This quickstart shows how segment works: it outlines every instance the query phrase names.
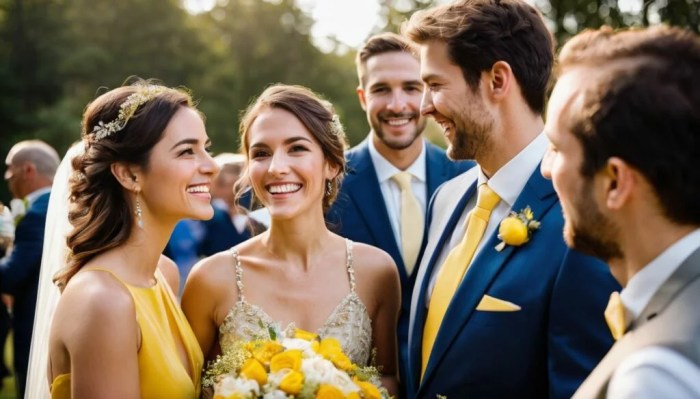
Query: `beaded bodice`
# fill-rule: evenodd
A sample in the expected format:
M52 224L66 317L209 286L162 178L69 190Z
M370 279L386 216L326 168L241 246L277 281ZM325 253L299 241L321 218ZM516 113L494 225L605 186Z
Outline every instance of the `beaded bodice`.
M350 283L350 291L340 302L316 333L322 338L331 337L338 339L344 351L354 363L363 366L368 364L372 339L372 330L371 321L366 308L356 292L352 253L352 241L346 239L346 266ZM236 282L238 290L238 301L229 311L219 329L221 350L225 353L236 341L257 339L261 337L268 338L267 326L275 325L279 326L278 322L273 319L260 307L246 301L244 294L243 271L236 249L231 248L231 252L236 272ZM281 331L285 334L290 334L296 328L293 322Z

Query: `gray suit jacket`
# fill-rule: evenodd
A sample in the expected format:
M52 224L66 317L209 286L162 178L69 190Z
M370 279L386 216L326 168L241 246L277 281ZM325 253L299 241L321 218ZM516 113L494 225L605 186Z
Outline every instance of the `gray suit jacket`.
M680 354L700 366L700 313L696 310L700 300L700 247L689 256L659 289L639 316L633 322L629 331L615 344L574 395L573 399L605 398L608 385L613 373L623 360L636 351L649 346L660 346L668 348Z

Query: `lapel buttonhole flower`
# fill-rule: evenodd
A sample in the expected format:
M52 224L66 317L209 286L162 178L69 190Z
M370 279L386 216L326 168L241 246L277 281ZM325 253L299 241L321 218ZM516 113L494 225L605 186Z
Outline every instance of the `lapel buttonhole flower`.
M534 231L540 228L540 222L534 219L534 215L530 207L528 206L519 213L511 212L510 215L501 221L499 228L498 238L502 241L494 248L499 252L503 250L506 245L515 246L520 246L529 241Z

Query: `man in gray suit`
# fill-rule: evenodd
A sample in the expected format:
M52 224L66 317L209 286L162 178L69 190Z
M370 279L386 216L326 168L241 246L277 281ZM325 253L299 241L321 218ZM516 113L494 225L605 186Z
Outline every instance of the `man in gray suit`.
M697 164L700 159L700 38L693 33L676 28L663 27L615 32L605 27L595 31L587 31L571 39L560 52L559 77L549 102L545 131L552 143L542 166L543 175L552 179L565 213L564 235L568 245L608 261L612 273L624 288L621 293L613 293L605 317L617 342L575 394L573 398L699 398L700 393L700 288L700 169Z

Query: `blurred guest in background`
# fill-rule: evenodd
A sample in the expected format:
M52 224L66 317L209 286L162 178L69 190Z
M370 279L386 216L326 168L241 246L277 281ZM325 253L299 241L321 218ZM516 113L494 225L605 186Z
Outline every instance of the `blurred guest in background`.
M23 202L26 213L17 215L12 250L0 262L0 291L12 297L12 314L14 363L18 397L23 397L24 393L35 310L48 203L54 175L59 163L58 153L45 142L37 140L29 140L17 143L10 150L6 158L6 171L4 177L14 198Z

